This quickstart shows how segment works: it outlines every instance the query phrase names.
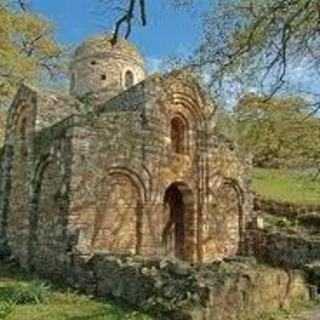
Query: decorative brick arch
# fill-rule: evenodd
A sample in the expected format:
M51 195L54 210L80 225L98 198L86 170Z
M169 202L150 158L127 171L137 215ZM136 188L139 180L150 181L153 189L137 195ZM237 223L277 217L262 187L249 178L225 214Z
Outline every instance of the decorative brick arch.
M32 106L24 101L20 101L16 108L10 116L8 131L9 132L13 133L14 141L14 149L15 155L24 158L28 153L28 147L30 140L30 136L33 130L33 121L34 123L33 114L33 110Z
M165 224L162 233L162 240L163 250L165 255L174 256L177 258L191 262L195 260L196 244L195 237L196 239L196 213L194 193L190 187L185 182L174 182L169 185L165 191L163 200L164 206Z
M60 213L58 194L63 183L63 177L59 174L61 163L52 153L46 153L41 155L35 165L34 173L31 182L32 190L30 208L30 226L29 249L29 262L31 267L35 263L35 259L37 259L46 253L46 251L39 253L39 244L41 249L45 248L44 242L50 242L50 240L45 240L58 224L56 221Z
M145 188L139 176L127 169L121 168L110 168L107 172L99 193L96 206L96 213L93 230L91 245L93 251L104 251L122 254L139 254L141 249L142 237L143 204L145 200Z
M171 138L172 150L176 153L180 154L184 154L188 152L189 148L189 123L188 121L182 114L178 113L174 113L171 119L170 124L170 134Z
M135 169L131 169L121 166L115 166L108 169L107 170L106 175L112 177L113 175L120 174L125 176L129 178L139 191L139 196L141 197L141 201L143 202L147 201L148 197L148 188L142 176L144 176L142 174L138 174Z
M214 199L208 208L208 217L206 221L206 231L201 241L204 252L203 260L207 261L211 261L212 258L222 258L239 254L243 239L244 218L243 209L243 203L244 199L242 190L237 181L231 178L223 178L216 190L211 190Z
M29 150L32 146L30 135L33 129L32 106L23 100L19 100L12 109L7 122L6 143L7 153L10 163L10 169L8 177L10 177L10 189L8 207L10 213L7 218L7 232L10 247L19 254L24 264L28 260L28 255L29 225L30 203L29 193L30 189L29 180L31 172L31 164L28 160Z
M225 178L224 181L223 185L229 187L229 188L234 190L236 195L236 200L238 212L239 230L239 243L238 252L240 255L242 248L243 250L242 245L244 241L244 236L245 222L246 224L245 217L243 208L245 199L244 191L236 179L230 178Z

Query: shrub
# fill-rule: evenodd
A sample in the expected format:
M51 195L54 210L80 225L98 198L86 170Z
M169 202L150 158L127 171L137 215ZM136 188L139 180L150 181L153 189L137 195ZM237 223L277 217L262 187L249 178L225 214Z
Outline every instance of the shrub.
M46 302L49 297L51 291L50 287L46 284L42 282L38 281L32 281L28 283L21 282L10 285L1 289L0 293L3 301L8 303L23 304L37 304L41 303Z
M0 319L6 319L8 315L12 312L15 306L15 303L11 302L1 302L0 305Z

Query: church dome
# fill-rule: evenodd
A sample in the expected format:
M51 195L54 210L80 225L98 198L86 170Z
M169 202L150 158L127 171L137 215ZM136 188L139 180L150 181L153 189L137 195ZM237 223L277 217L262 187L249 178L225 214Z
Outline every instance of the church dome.
M112 45L111 42L112 37L100 35L86 40L76 49L74 57L75 60L84 59L95 56L118 55L124 58L132 60L139 64L144 65L144 61L141 55L138 50L133 44L126 40L122 38L118 39L116 44Z
M111 36L99 36L89 39L82 43L75 51L70 69L71 77L70 91L72 95L80 98L88 94L95 95L101 103L103 100L107 100L118 94L122 91L127 89L131 86L145 79L146 74L144 66L144 60L136 47L125 39L119 38L116 44L111 45Z

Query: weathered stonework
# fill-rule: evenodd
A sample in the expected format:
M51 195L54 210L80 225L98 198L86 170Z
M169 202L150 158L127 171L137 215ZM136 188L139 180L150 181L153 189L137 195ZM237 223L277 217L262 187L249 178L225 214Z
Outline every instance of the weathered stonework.
M287 271L256 264L254 259L237 258L232 260L202 265L196 268L180 261L167 259L157 260L126 256L115 256L103 254L98 254L86 261L76 260L74 276L69 278L69 283L77 288L99 297L105 297L112 296L140 309L154 313L156 319L185 320L223 320L258 319L266 313L282 308L286 308L310 299L310 289L306 282L304 273L297 270L291 270Z
M76 52L71 71L76 73L71 92L76 98L43 93L26 86L21 87L11 107L7 123L7 131L1 166L0 229L0 245L11 252L22 264L50 274L62 274L71 268L73 259L78 256L90 258L98 253L129 254L150 257L173 257L193 263L209 262L242 253L247 227L252 219L251 210L251 198L244 178L246 167L238 158L233 146L223 141L215 132L216 107L191 74L178 71L165 75L154 75L145 79L142 59L135 49L122 39L116 47L111 47L107 39L98 38L85 43ZM101 85L96 77L104 70L106 76L105 85Z

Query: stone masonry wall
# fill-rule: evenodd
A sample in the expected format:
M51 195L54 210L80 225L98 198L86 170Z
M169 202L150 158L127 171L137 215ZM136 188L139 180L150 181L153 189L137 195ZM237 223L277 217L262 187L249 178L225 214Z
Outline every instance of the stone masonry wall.
M69 282L77 288L99 297L113 297L146 311L154 313L158 319L218 320L257 319L265 313L286 307L299 301L309 300L309 289L305 281L303 273L296 271L285 271L255 264L252 260L240 259L232 261L216 263L195 267L178 261L165 259L161 260L152 260L140 257L118 256L99 254L88 260L82 260L78 257L74 262L74 273L69 278Z
M72 155L72 149L69 125L70 123L66 122L42 132L36 139L36 155L35 164L33 173L31 217L30 240L32 250L30 252L30 267L40 271L44 270L48 271L52 274L61 274L65 271L66 266L70 264L69 255L72 248L70 241L71 236L67 231L69 212L69 205Z
M157 77L133 87L109 102L84 115L70 116L52 126L48 125L53 118L38 128L30 142L33 147L28 154L29 159L27 167L15 156L10 163L13 167L11 181L15 187L12 195L19 201L9 201L13 213L8 218L9 244L13 254L23 263L40 270L45 267L48 259L52 273L62 273L70 264L71 251L91 256L98 252L136 254L152 257L174 256L191 262L208 262L240 253L246 225L250 219L250 201L243 176L245 172L235 152L221 141L214 139L214 131L209 130L209 125L213 120L197 86L192 80L174 76ZM177 122L182 124L182 131L172 126Z
M244 253L244 244L247 227L253 218L252 205L252 197L246 179L248 172L249 165L242 160L233 146L226 143L212 134L207 149L208 158L207 163L209 175L208 180L208 195L206 199L207 210L202 219L203 227L204 257L204 261L210 261L211 257L219 258Z
M309 239L293 235L289 235L281 232L271 232L264 230L257 230L251 232L250 246L252 251L251 253L261 260L274 266L293 269L295 268L304 269L306 265L320 260L320 240L316 239Z

